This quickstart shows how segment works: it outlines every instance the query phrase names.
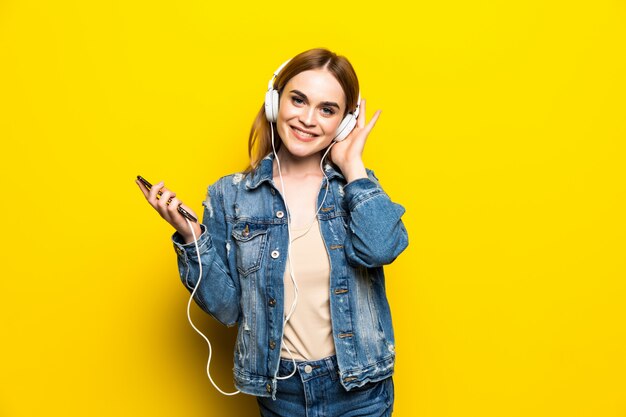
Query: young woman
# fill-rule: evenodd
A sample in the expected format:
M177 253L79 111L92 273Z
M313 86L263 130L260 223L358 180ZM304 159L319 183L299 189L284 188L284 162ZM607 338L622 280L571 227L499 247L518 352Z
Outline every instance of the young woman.
M356 74L347 59L322 48L301 53L279 68L270 82L266 101L254 121L249 140L250 166L242 173L226 176L208 188L202 224L188 222L176 209L183 203L161 182L148 190L141 182L137 182L151 206L177 230L173 237L181 279L200 307L226 326L239 325L234 355L234 382L239 391L257 396L261 416L391 416L394 397L392 377L395 357L394 337L382 266L391 263L408 245L408 237L401 219L405 209L388 198L373 173L364 167L362 155L366 139L381 114L378 110L367 124L365 118L365 101L361 101ZM203 270L199 286L200 264Z

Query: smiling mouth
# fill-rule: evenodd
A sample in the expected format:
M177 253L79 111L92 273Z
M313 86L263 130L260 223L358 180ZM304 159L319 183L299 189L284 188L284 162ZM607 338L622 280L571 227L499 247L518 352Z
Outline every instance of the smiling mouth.
M294 126L290 126L290 127L297 137L302 140L307 141L313 140L318 137L318 135L305 131L302 130Z

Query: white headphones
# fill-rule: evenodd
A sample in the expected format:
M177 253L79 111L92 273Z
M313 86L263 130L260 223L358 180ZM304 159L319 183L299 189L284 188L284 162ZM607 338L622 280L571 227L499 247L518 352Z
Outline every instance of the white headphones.
M277 76L284 67L292 59L290 59L285 62L274 72L273 76L268 83L268 90L265 96L265 113L266 117L269 122L276 122L278 116L279 100L280 100L278 91L274 87L273 83ZM361 97L359 92L356 109L353 113L348 113L341 122L335 134L334 141L339 142L345 139L355 127L359 113Z

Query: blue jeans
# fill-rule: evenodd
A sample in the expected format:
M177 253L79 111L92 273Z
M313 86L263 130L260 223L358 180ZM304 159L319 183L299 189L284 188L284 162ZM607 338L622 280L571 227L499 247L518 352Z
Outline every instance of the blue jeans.
M276 401L269 397L256 397L262 417L278 417L282 416L297 417L352 417L356 416L371 417L382 417L391 416L393 408L394 396L394 388L392 376L377 382L369 382L363 386L346 391L340 382L336 356L330 357L315 361L296 361L297 371L293 376L285 380L278 380L277 385ZM293 370L292 360L280 358L279 376L288 376Z

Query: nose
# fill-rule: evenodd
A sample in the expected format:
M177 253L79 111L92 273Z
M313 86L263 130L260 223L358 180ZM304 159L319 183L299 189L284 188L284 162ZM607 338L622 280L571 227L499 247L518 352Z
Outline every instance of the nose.
M306 127L311 127L315 125L315 108L311 106L305 108L303 108L302 111L299 116L299 121Z

